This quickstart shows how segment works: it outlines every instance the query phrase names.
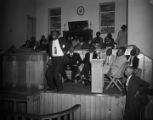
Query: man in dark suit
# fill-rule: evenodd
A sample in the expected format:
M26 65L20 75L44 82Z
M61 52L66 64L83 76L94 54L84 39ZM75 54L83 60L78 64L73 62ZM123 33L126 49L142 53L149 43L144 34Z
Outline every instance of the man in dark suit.
M89 50L90 51L85 54L85 58L83 59L83 63L84 65L81 72L80 71L80 76L84 76L84 79L88 80L89 76L89 72L91 71L91 65L90 60L92 59L96 59L97 58L97 54L96 51L93 50L95 49L94 46L91 46Z
M135 68L136 70L138 68L139 62L139 57L138 59L136 54L137 52L135 48L133 48L130 53L130 55L127 55L127 59L129 63L129 66L131 66Z
M108 33L106 37L104 39L104 43L105 47L111 47L113 49L114 48L114 44L115 44L113 37L112 39L112 34L110 33Z
M145 93L145 91L149 86L150 85L146 82L142 80L138 77L134 76L134 68L130 66L128 66L125 71L125 75L127 76L126 85L126 101L124 115L124 120L140 120L140 115L141 111L147 103L148 101L147 97Z
M75 54L74 49L72 45L69 52L69 54L67 54L67 55L69 59L69 61L68 66L69 64L71 71L72 69L72 81L73 81L76 74L78 73L79 69L78 68L82 62L82 60L79 54L80 53L76 53Z
M49 43L49 58L51 61L51 65L49 65L48 70L47 68L46 75L47 83L49 88L46 90L52 90L57 89L57 91L59 91L63 90L63 87L61 78L61 74L63 70L64 64L66 64L68 61L68 57L67 59L66 54L69 49L69 45L64 39L60 38L58 38L58 33L57 31L53 31L51 35L52 39Z

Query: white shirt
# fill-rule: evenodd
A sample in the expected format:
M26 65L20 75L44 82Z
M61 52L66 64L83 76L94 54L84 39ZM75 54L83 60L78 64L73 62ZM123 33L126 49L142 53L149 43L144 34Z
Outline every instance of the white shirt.
M133 61L132 63L134 56L130 56L128 60L129 64L129 66L133 66Z
M131 74L127 79L126 81L126 85L127 87L132 76Z
M68 54L71 56L73 56L74 53L73 52Z
M110 62L111 56L107 56L106 62L109 66Z
M115 60L113 62L111 68L111 72L113 76L116 75L124 63L125 64L127 61L127 57L126 59L125 55L121 55L123 56L117 56Z
M93 53L89 53L89 61L91 62L93 58Z
M55 57L60 56L64 56L64 54L60 46L59 41L58 39L54 40L52 42L52 56Z

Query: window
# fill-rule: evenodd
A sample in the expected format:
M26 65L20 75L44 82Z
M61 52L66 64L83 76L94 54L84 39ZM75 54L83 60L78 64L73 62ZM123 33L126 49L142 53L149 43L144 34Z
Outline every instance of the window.
M53 8L55 9L50 9L49 12L49 35L52 31L57 30L60 34L61 32L61 8Z
M106 3L100 4L100 30L102 34L109 33L114 33L115 29L115 2L108 2L110 3Z
M35 37L36 33L36 18L29 16L27 16L27 40L30 40L32 38L30 37Z

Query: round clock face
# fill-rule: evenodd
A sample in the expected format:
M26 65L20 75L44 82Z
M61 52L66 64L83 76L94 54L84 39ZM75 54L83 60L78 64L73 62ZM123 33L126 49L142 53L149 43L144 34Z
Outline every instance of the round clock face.
M85 11L84 7L83 6L79 6L77 9L77 14L79 15L83 15Z

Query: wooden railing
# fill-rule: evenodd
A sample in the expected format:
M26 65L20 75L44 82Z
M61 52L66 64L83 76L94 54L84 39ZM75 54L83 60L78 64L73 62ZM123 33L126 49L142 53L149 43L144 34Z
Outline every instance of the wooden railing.
M17 98L0 96L0 113L1 111L4 112L14 112L27 113L27 100L24 98Z
M0 116L0 120L74 120L74 112L79 108L80 108L81 105L79 104L77 104L72 107L66 110L56 113L49 114L43 115L34 114L18 113L2 113Z

